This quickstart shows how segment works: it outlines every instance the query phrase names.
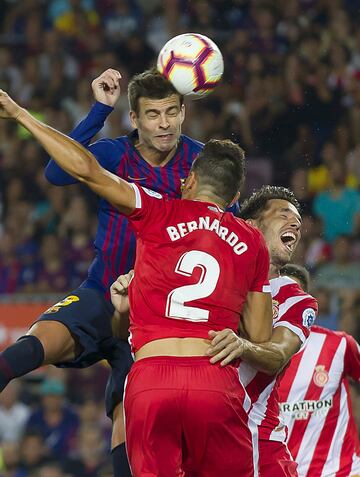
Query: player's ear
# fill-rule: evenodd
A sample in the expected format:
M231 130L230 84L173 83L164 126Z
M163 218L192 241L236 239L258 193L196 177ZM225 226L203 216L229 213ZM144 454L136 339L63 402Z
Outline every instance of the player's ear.
M195 184L196 180L196 177L194 172L192 171L191 170L184 184L183 189L183 190L187 191L193 188Z
M134 129L137 129L138 127L137 115L136 115L135 111L133 111L131 110L129 114L130 118L131 127Z
M258 228L258 224L257 220L253 219L247 219L246 222L254 227Z
M228 207L231 207L239 200L240 196L240 191L238 191L232 200Z
M182 124L185 118L185 106L183 103L181 106L180 112L181 120L181 124Z

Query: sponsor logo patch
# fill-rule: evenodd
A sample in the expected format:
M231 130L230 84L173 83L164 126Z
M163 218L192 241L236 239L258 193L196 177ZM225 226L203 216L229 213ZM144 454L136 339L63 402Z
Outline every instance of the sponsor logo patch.
M314 322L316 317L316 315L315 310L311 308L308 308L304 310L302 316L303 326L310 328Z
M143 188L144 192L148 194L149 196L154 197L160 199L162 199L162 195L159 193L152 190L148 189L144 187Z
M49 314L58 312L61 308L69 305L80 300L78 296L74 295L70 295L59 302L55 304L45 311L44 314Z

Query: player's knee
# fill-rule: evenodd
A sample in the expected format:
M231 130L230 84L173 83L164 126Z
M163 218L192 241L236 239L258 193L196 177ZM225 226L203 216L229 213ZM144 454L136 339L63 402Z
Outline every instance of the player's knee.
M44 364L53 364L58 362L67 361L75 358L77 345L75 340L66 326L59 322L55 321L38 321L31 327L27 333L27 335L31 335L37 337L41 343L44 349Z

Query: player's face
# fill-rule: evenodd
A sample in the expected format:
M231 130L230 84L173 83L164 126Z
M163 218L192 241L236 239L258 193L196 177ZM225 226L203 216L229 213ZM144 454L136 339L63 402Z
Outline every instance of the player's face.
M294 251L301 237L301 217L295 206L285 200L279 199L273 199L268 202L268 207L261 215L257 221L257 225L262 232L264 236L269 249L271 263L279 267L284 265L289 262Z
M177 145L181 132L181 128L184 118L184 105L180 105L180 100L178 95L175 94L162 99L139 98L139 110L137 115L134 111L130 111L130 118L133 127L138 129L140 143L152 150L156 150L160 152L169 152Z

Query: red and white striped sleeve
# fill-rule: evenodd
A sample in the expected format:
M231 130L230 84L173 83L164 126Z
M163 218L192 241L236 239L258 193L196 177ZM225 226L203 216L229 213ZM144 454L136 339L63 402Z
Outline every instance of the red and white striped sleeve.
M344 374L349 377L358 382L360 381L360 347L356 340L351 336L345 333L346 343L346 349L344 359Z

